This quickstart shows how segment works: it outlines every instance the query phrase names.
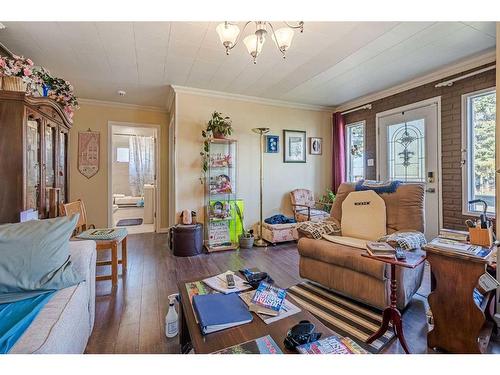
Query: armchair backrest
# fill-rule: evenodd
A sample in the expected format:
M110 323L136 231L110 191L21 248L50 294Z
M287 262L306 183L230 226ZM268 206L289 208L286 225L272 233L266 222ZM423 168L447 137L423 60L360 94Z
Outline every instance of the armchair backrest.
M290 197L292 205L304 205L312 208L316 205L315 204L314 196L312 191L307 189L296 189L290 192Z
M416 230L424 233L424 226L425 222L424 213L424 184L418 183L405 183L400 185L394 193L383 193L378 195L385 200L387 218L386 222L388 234L398 231L405 230ZM355 190L355 183L342 183L339 187L331 211L331 216L336 222L340 224L342 219L342 204L347 195Z

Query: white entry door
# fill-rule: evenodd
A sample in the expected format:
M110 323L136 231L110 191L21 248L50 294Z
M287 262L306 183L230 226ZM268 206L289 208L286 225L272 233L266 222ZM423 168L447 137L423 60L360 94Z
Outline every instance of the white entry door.
M413 108L406 107L398 110L377 114L378 135L377 139L378 155L377 160L378 180L399 180L407 182L425 182L425 234L428 240L437 236L440 225L439 179L438 138L438 105L436 101L430 103L416 103Z

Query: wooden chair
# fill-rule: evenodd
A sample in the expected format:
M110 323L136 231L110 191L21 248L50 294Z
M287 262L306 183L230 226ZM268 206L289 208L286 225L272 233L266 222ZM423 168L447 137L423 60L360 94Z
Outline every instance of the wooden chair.
M111 261L97 261L96 266L107 266L111 265L111 275L102 275L96 276L96 281L108 280L112 280L112 286L115 287L118 281L118 264L122 264L122 274L126 273L127 265L127 235L110 240L96 240L96 251L111 250ZM74 232L75 236L89 229L95 229L95 225L91 224L89 225L87 221L87 215L84 203L80 199L73 202L60 204L60 216L71 216L77 213L80 215ZM118 259L118 246L121 242L121 259Z

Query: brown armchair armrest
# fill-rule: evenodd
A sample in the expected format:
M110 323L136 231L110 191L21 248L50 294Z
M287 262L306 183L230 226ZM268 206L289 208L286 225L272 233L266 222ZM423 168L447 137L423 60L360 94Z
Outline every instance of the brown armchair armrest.
M307 209L308 215L307 213L308 219L306 220L310 221L311 217L311 207L307 205L301 204L292 204L292 207L296 208L297 207L303 207L307 208ZM296 220L297 220L296 213L294 209L294 215Z

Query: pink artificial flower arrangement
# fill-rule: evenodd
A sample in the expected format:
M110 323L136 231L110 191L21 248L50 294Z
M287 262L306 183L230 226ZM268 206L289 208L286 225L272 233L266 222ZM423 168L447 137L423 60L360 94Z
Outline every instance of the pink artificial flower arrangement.
M0 64L2 68L2 74L5 76L19 77L23 79L23 81L27 83L31 83L31 79L33 66L33 62L31 59L22 57L22 56L13 55L12 58L4 58Z

